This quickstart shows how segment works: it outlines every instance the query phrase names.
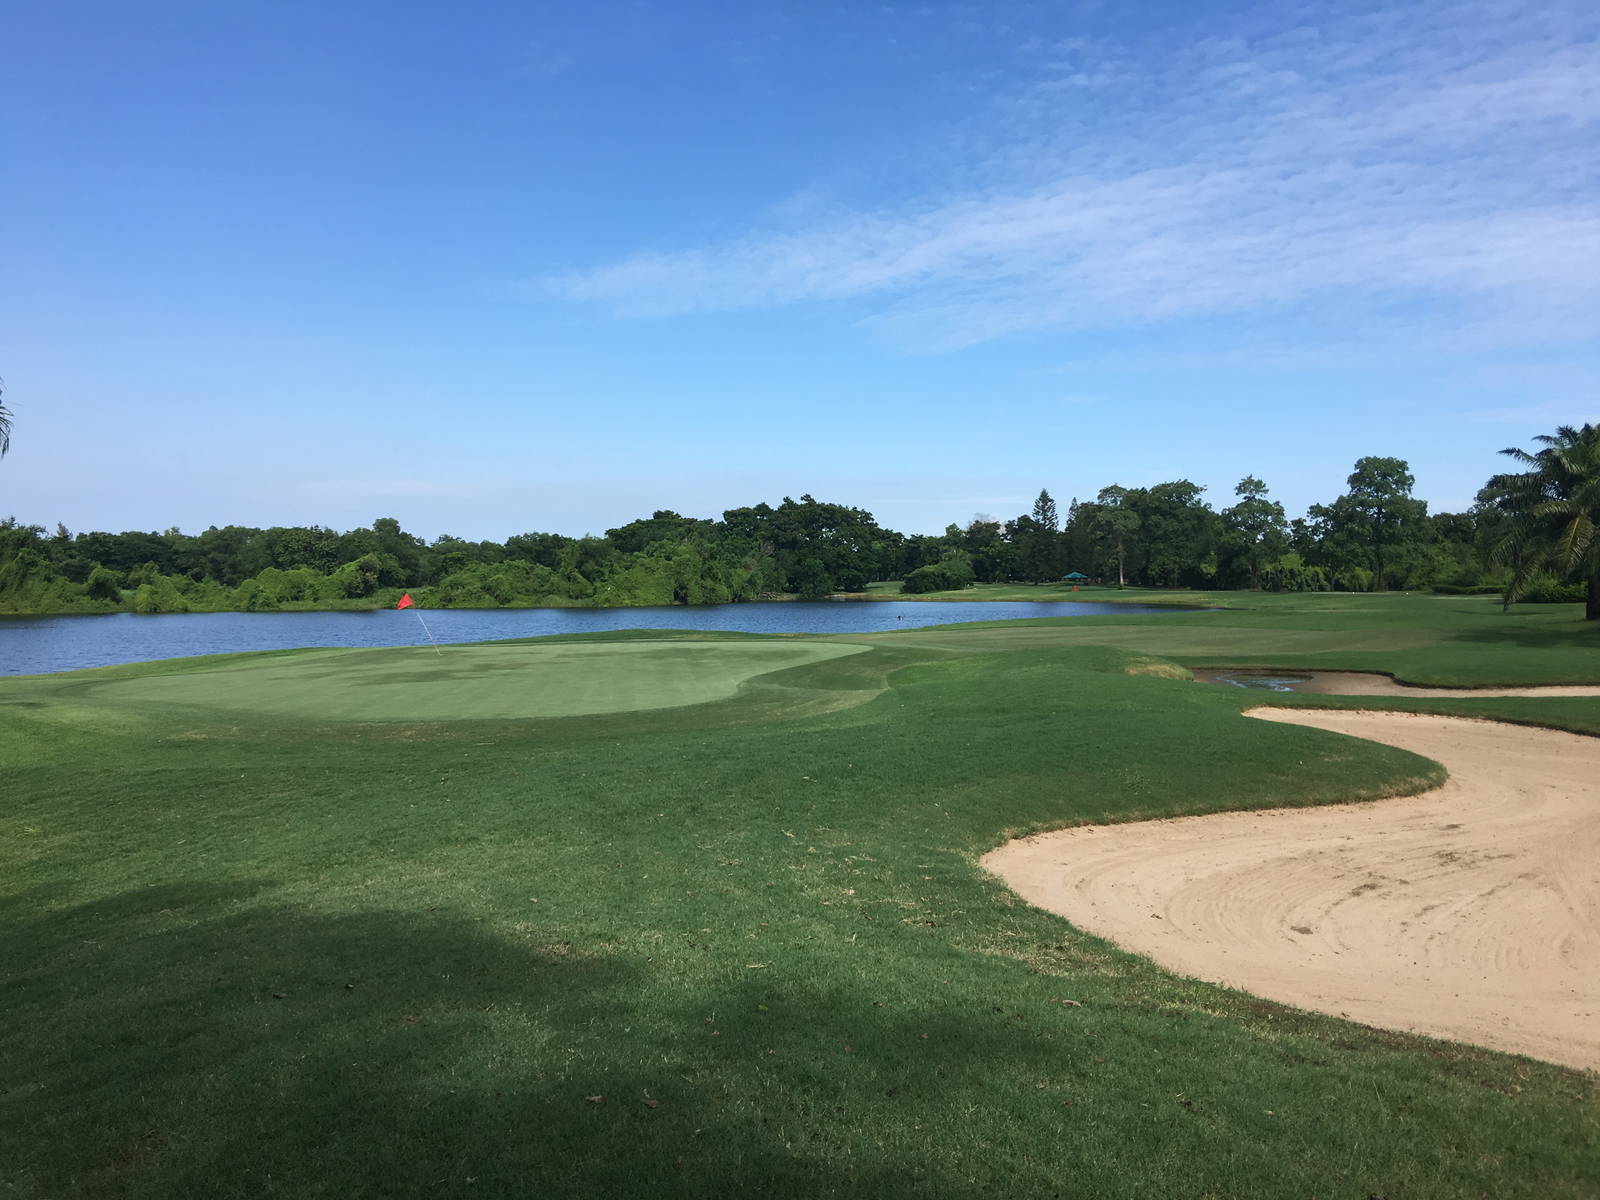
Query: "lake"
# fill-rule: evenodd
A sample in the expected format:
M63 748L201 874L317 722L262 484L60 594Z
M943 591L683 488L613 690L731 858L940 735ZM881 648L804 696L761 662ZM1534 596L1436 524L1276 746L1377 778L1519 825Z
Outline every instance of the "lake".
M313 647L379 647L428 644L423 628L413 611L382 610L373 612L318 612L0 617L0 675L44 673L192 655ZM1179 614L1204 610L1165 606L1079 602L974 602L820 601L751 603L696 607L655 607L581 609L425 610L423 617L439 644L641 628L709 630L763 633L866 633L950 623L1044 617L1132 614Z

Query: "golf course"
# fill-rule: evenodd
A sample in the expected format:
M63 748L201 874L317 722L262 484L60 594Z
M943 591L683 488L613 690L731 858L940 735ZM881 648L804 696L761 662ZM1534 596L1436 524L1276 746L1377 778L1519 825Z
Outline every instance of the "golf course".
M1281 809L1335 824L1394 813L1419 859L1456 845L1437 829L1495 822L1471 851L1488 862L1527 832L1526 857L1479 887L1461 843L1445 901L1492 924L1439 989L1440 1004L1478 985L1472 973L1587 962L1600 939L1595 858L1562 849L1593 844L1600 784L1569 765L1599 729L1600 632L1575 603L1501 606L1494 596L1138 592L1138 599L1207 610L974 623L879 633L775 636L644 630L437 647L270 651L0 679L0 1147L0 1195L21 1197L766 1196L1592 1197L1600 1194L1600 1077L1568 1040L1428 1036L1429 992L1329 1008L1292 968L1283 994L1208 969L1203 942L1164 954L1162 935L1121 936L1111 891L1076 923L1015 890L990 855L1039 835L1189 830L1186 820L1256 821L1235 864L1270 858ZM1517 802L1480 763L1382 741L1378 712L1445 716L1458 742L1499 736L1505 777L1551 768L1570 835L1531 837L1558 809ZM1194 681L1192 670L1229 667L1379 674L1426 689L1566 688L1564 694L1292 694ZM1329 915L1317 971L1363 975L1360 882L1306 903ZM1156 927L1188 860L1138 847L1113 860L1145 873L1138 921ZM1207 936L1292 944L1293 896L1249 922L1195 918ZM1474 816L1404 821L1469 784ZM1600 1008L1592 977L1584 995L1547 1001ZM1324 888L1301 872L1279 890Z

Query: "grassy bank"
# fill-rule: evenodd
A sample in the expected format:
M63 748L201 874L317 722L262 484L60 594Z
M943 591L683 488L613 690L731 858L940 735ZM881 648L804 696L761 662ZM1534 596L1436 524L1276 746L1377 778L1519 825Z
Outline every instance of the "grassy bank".
M1417 684L1464 687L1521 684L1600 683L1600 623L1584 621L1582 604L1528 605L1504 613L1495 598L1420 595L1216 593L1138 593L1141 602L1215 606L1217 611L1153 618L1136 614L1054 618L1025 622L974 623L905 632L905 641L929 646L959 643L996 649L1023 649L1031 646L1104 645L1165 655L1189 666L1266 666L1377 671Z
M1102 602L1154 603L1171 601L1151 600L1150 596L1192 595L1196 593L1133 587L1119 588L1114 585L1086 584L1075 587L1061 583L1035 585L1017 582L999 583L977 583L960 589L913 594L902 593L900 580L869 583L864 592L851 594L866 599L917 601L1033 601L1048 602L1084 600Z
M1239 717L1260 695L1125 672L1157 661L1365 667L1438 682L1600 681L1600 638L1560 612L1513 613L1471 600L1318 596L1184 618L1121 616L809 640L636 635L426 651L311 651L0 680L1 860L1 1188L20 1196L860 1195L865 1196L1590 1196L1600 1189L1595 1080L1551 1066L1318 1017L1176 977L1015 901L974 860L1011 835L1060 825L1410 793L1439 779L1438 767L1401 750ZM1484 700L1374 705L1517 715L1594 731L1600 701Z

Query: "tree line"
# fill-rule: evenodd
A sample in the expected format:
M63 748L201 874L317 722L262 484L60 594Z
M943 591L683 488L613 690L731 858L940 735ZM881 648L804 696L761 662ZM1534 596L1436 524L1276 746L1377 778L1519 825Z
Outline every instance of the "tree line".
M884 528L864 509L803 497L726 510L717 521L661 511L593 537L528 532L497 543L443 535L427 542L388 517L343 533L324 527L213 527L201 532L79 532L0 521L0 612L181 611L370 608L393 603L404 590L427 607L605 606L711 604L793 595L811 597L862 591L869 583L898 579L907 594L959 589L974 583L1056 583L1066 577L1106 585L1183 589L1498 592L1513 600L1587 600L1600 616L1600 540L1594 537L1600 430L1561 430L1536 454L1508 450L1533 470L1492 478L1466 513L1429 513L1405 460L1368 456L1356 461L1343 493L1291 520L1262 479L1247 475L1220 508L1211 506L1204 487L1183 478L1140 487L1108 486L1062 510L1044 489L1028 512L1005 519L983 515L934 535L904 535Z
M529 531L502 542L469 540L447 534L429 541L405 531L393 517L341 533L325 527L213 527L192 536L174 528L161 532L72 532L58 525L52 536L41 526L0 521L0 611L33 612L270 610L288 608L370 608L392 603L405 590L428 607L619 606L726 603L782 595L818 596L864 589L868 582L895 578L921 563L908 560L910 540L878 525L870 512L805 496L729 510L717 521L661 511L593 537Z
M1413 495L1414 479L1403 459L1370 457L1358 460L1343 493L1326 504L1313 504L1304 517L1290 519L1262 479L1247 475L1233 489L1232 503L1213 509L1202 486L1184 478L1143 487L1107 486L1089 500L1071 500L1062 519L1048 490L1041 492L1031 511L1009 521L977 519L963 529L947 529L945 543L966 555L975 581L1053 581L1073 572L1098 582L1147 587L1292 591L1364 591L1436 587L1496 590L1499 573L1490 561L1492 513L1481 504L1466 514L1428 513L1427 504Z

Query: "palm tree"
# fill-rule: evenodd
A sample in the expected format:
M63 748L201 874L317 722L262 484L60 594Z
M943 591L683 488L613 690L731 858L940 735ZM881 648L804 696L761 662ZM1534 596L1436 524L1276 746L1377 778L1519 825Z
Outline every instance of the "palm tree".
M4 456L9 450L10 436L12 425L12 413L0 404L0 458ZM0 394L3 394L3 381L0 381Z
M1582 578L1587 584L1586 620L1600 620L1600 427L1584 423L1583 427L1560 426L1554 435L1542 435L1534 439L1544 447L1533 454L1514 447L1501 452L1533 468L1523 473L1497 475L1488 482L1487 496L1508 520L1493 550L1495 560L1511 564L1514 572L1504 594L1507 607L1522 595L1536 575L1551 570L1561 576Z

